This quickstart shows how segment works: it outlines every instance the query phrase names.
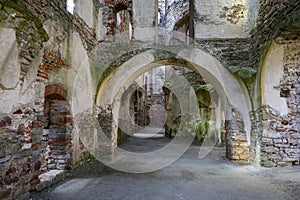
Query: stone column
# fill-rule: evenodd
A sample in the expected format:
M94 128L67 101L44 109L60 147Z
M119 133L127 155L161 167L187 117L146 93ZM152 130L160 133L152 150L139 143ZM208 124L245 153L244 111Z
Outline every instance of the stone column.
M241 114L234 108L231 109L232 115L232 119L230 120L226 120L225 122L226 134L226 157L233 161L244 163L247 163L249 159L249 147L247 141L246 131L244 129L244 123Z
M113 106L109 105L99 109L98 116L98 121L100 126L100 130L97 130L95 141L98 144L95 144L95 148L93 153L95 154L96 158L100 158L105 160L109 160L115 157L115 151L117 143L117 135L114 135L114 133L117 133L116 128L113 123L113 118L112 107Z

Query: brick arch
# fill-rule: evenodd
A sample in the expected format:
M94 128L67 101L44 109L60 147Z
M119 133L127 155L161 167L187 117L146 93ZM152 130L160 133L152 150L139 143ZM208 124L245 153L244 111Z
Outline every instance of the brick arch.
M45 89L45 98L51 99L66 100L67 100L67 90L61 86L57 84L49 84L51 85L47 85Z

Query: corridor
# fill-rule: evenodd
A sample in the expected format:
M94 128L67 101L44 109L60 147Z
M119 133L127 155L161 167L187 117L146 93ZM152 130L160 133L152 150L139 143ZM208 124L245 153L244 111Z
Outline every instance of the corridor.
M269 199L296 200L299 196L299 191L300 179L300 171L299 167L269 169L248 165L242 166L233 164L225 158L225 148L221 145L217 144L211 152L203 159L199 159L200 143L193 143L185 154L179 159L171 165L161 170L149 173L134 174L116 171L103 165L97 161L93 160L76 170L64 180L41 192L32 194L32 200L54 200L58 199L63 200L90 200L94 199L109 200L181 200L201 200L226 199L265 200ZM119 147L125 150L135 152L147 152L156 150L168 144L171 140L170 138L160 137L161 131L157 128L151 128L147 127ZM150 130L159 133L151 136Z

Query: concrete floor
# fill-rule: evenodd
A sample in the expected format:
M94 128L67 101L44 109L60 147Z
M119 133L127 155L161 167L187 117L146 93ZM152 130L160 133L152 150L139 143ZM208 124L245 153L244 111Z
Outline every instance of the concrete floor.
M300 167L294 167L270 169L252 166L238 166L231 163L224 157L225 151L223 147L219 146L215 147L205 159L198 159L199 149L199 144L193 144L183 156L171 165L161 170L149 173L139 174L133 174L117 171L104 166L97 161L92 161L73 172L71 176L47 189L41 192L31 194L31 200L97 200L153 200L203 200L230 200L238 199L249 200L267 200L271 199L282 200L300 200ZM151 138L141 138L133 137L127 142L121 145L122 148L136 152L143 151L143 152L160 148L170 142L170 139L157 137Z

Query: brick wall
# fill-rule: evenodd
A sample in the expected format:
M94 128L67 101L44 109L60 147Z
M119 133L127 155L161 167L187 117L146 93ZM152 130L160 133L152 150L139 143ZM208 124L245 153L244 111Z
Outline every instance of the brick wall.
M0 195L1 199L20 199L29 197L29 191L32 189L30 185L39 181L35 179L39 176L39 165L38 156L36 151L40 145L39 132L39 128L42 123L37 115L35 116L33 109L23 107L16 110L11 116L1 117L0 122L0 166L1 170L0 179Z
M299 165L300 157L300 106L300 81L299 77L300 73L300 45L299 30L293 33L293 30L287 30L282 32L280 36L275 39L275 42L279 45L283 45L284 51L282 76L279 83L278 92L281 98L285 99L288 108L288 112L286 115L282 115L278 110L267 105L262 107L258 112L261 116L262 123L261 126L262 131L261 140L261 161L263 166L276 166Z
M117 13L123 10L127 10L130 16L130 20L131 24L133 24L132 13L132 1L130 0L105 0L105 4L102 6L103 14L102 12L103 18L103 24L107 29L106 35L114 35L116 32L117 21L116 16Z
M242 116L237 109L233 108L231 110L232 115L232 119L230 120L226 120L225 122L226 136L226 157L233 161L239 162L242 163L247 163L249 160L249 146L247 142L247 138L243 118Z

